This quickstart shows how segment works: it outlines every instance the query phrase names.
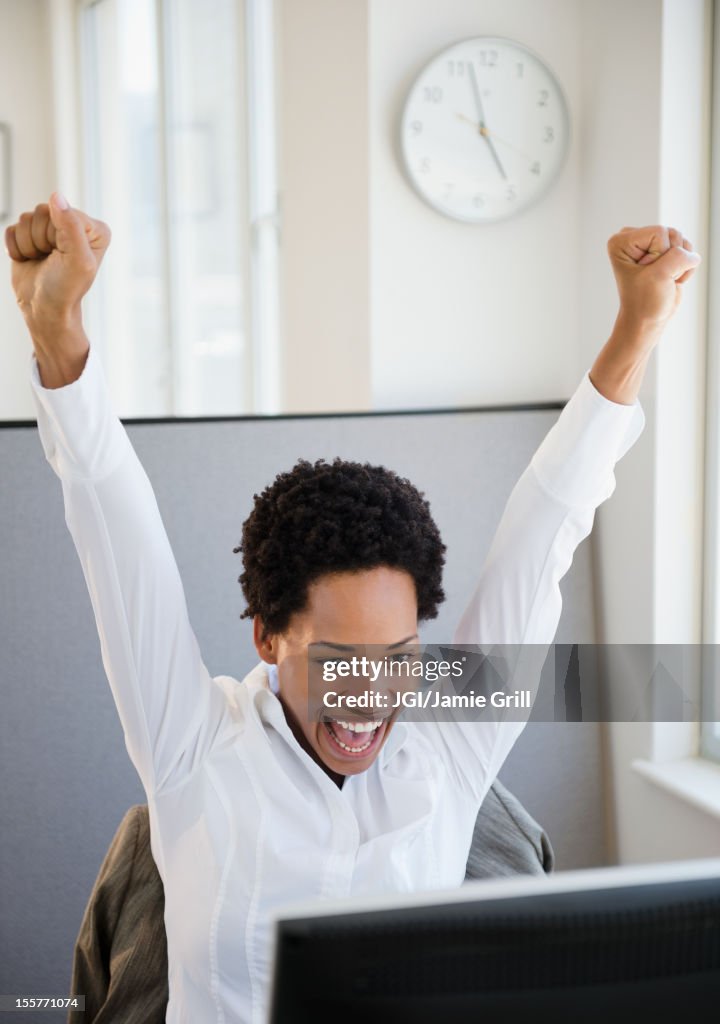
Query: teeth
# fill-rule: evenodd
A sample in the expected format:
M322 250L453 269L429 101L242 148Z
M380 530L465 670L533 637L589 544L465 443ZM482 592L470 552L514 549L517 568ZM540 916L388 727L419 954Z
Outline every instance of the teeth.
M374 734L382 723L382 721L369 723L346 723L333 719L329 719L330 723L349 728L353 731L368 732L372 731L373 734L366 744L359 746L349 746L342 742L333 728L329 728L335 742L344 749L354 754L367 750L371 746L374 741ZM360 726L359 729L354 728L355 725Z
M345 744L341 741L335 736L334 737L335 741L343 748L348 751L353 753L357 753L365 750L369 748L372 744L372 739L366 744L362 746L358 747L350 747Z
M364 722L364 723L359 722L351 723L339 720L331 719L342 727L354 732L369 732L378 729L382 723L381 721Z

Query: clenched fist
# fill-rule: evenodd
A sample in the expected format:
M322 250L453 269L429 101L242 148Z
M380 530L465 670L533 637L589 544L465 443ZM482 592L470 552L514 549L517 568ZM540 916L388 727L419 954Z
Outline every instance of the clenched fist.
M692 244L676 228L661 226L625 227L609 239L608 251L618 288L622 314L640 324L664 325L674 313L681 299L683 285L690 277L700 262L700 256L692 250Z
M107 225L70 206L61 194L54 192L49 203L38 204L33 212L23 212L16 223L5 229L5 245L12 262L11 279L16 298L31 335L42 385L49 388L62 387L76 380L83 371L89 349L89 343L82 326L81 301L91 286L110 242L111 232Z
M49 203L38 204L33 212L23 212L16 223L5 229L5 243L12 262L11 278L18 304L30 328L66 319L79 308L81 300L91 286L111 238L109 226L67 205L67 201L57 193L53 193Z
M608 250L619 293L620 305L612 334L596 358L589 372L591 382L602 395L617 403L632 404L637 398L649 358L670 319L681 301L683 287L700 263L701 257L693 251L691 243L675 228L655 225L646 227L625 227L609 239Z

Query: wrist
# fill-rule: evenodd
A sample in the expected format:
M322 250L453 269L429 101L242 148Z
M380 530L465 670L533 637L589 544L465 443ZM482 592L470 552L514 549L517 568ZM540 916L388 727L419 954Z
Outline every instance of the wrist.
M617 339L618 343L629 352L635 350L642 355L653 348L658 341L665 329L667 321L644 316L630 309L621 306L618 312L613 329L612 336Z
M50 313L37 314L25 313L25 321L34 345L44 350L51 351L66 345L72 346L74 341L84 337L81 309L77 306Z
M650 356L664 329L664 323L637 317L622 309L618 314L612 333L596 358L589 373L592 384L603 396L619 404L632 404L637 398Z
M28 324L43 387L55 389L71 383L78 379L84 368L89 350L89 340L86 336L79 313Z

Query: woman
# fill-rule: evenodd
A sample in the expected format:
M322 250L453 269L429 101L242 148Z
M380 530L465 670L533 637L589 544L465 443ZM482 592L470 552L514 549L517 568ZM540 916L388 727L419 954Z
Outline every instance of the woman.
M522 728L522 721L398 723L396 714L328 714L334 722L309 719L306 651L311 643L330 660L344 647L369 645L392 654L417 640L419 622L434 616L443 597L441 575L445 549L425 501L409 482L380 467L341 462L299 463L260 494L242 531L243 587L260 662L241 683L225 675L210 679L189 622L183 589L150 483L110 402L101 364L82 328L81 304L110 241L110 229L53 195L5 231L13 284L32 339L31 382L44 454L62 483L66 519L82 565L97 622L103 661L124 730L127 748L148 796L153 854L164 884L169 973L168 1022L263 1022L267 1007L272 910L291 901L461 885L478 807ZM609 253L620 291L620 308L613 332L518 482L508 501L473 595L452 640L460 644L552 642L561 611L559 582L593 523L595 509L615 489L613 466L640 434L645 420L637 396L647 361L700 258L674 228L625 228L610 240Z

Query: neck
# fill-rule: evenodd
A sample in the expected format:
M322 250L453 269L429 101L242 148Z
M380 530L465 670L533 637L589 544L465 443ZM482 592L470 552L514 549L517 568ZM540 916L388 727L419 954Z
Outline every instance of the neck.
M282 706L286 721L292 732L296 740L302 748L312 759L341 790L347 776L331 771L310 744L295 717L285 703L281 694L277 694Z

